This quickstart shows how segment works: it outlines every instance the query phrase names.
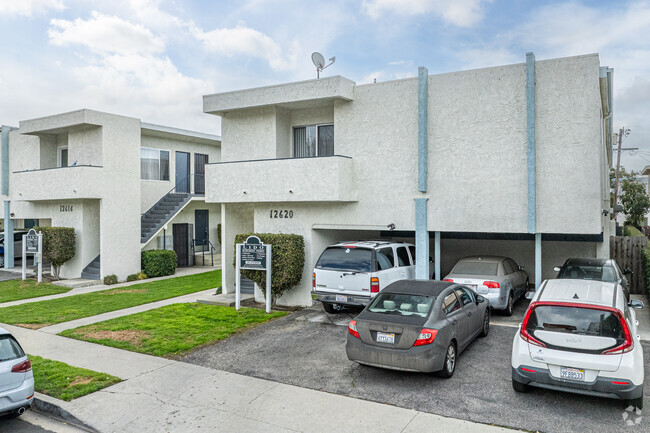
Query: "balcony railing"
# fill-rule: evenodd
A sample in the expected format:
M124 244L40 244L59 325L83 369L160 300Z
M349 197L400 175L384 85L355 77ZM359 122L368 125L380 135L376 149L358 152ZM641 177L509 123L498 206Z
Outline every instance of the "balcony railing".
M101 198L105 183L103 177L103 166L76 165L75 166L19 171L13 173L11 191L16 199L31 201L61 199L72 199Z

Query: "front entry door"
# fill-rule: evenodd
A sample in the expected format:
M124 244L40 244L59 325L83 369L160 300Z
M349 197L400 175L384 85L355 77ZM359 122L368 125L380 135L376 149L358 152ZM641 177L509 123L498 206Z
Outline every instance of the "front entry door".
M195 210L195 239L197 250L200 245L203 250L203 246L207 245L209 238L209 210Z
M175 173L176 193L190 193L190 187L191 183L190 174L190 153L175 151Z
M201 195L205 194L205 166L208 162L208 154L203 154L195 153L195 157L194 182L194 188L195 194Z
M173 234L173 248L177 255L177 267L185 267L189 266L189 224L185 223L183 224L172 224Z

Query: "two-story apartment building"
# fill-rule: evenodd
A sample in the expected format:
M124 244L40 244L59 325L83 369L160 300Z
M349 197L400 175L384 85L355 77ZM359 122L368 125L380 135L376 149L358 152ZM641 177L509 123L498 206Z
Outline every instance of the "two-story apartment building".
M29 120L21 121L18 128L2 127L1 165L4 239L12 239L15 229L36 225L74 227L77 235L76 255L62 267L61 276L65 278L83 277L97 279L115 273L120 280L140 271L140 256L143 249L175 249L179 257L179 265L186 265L192 262L192 252L202 248L218 247L216 231L220 218L220 205L205 203L205 164L220 161L220 137L212 135L144 123L138 119L83 109L78 111ZM13 246L11 242L5 244L5 267L13 267Z
M278 300L285 305L310 305L311 272L325 246L343 240L389 238L413 241L417 248L418 276L426 277L429 254L434 258L436 278L443 278L459 258L469 255L502 255L514 258L528 272L531 282L554 276L553 268L570 256L607 257L612 226L604 211L610 210L608 172L610 165L612 126L612 69L600 66L598 54L539 61L530 53L525 63L435 75L421 67L417 78L361 85L339 76L203 96L203 111L222 117L221 161L206 165L206 203L222 204L224 290L234 291L233 240L236 233L251 232L295 233L305 236L306 258L301 283Z

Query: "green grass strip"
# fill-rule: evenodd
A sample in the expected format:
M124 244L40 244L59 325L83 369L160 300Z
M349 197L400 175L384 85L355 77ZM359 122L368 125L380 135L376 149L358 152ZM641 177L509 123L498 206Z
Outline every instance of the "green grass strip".
M40 301L16 306L0 308L0 323L14 324L35 329L45 326L100 314L162 300L221 286L221 270L137 284L45 301Z
M151 310L61 332L60 335L131 351L169 358L179 357L195 348L224 339L238 331L286 315L286 312L273 312L267 315L264 310L251 308L241 308L238 312L236 308L193 303L191 304L174 304Z
M48 283L38 283L37 281L30 279L24 281L20 279L1 281L0 284L0 303L32 298L69 292L70 288L63 287Z
M32 355L27 355L32 363L35 385L35 391L51 396L55 398L67 401L89 394L122 381L121 379L107 374L81 368L71 366L65 363L44 358Z

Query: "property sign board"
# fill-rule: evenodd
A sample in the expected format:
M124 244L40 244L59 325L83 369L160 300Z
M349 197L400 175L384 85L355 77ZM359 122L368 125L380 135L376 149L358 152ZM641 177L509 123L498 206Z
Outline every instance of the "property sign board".
M266 270L266 247L257 236L251 236L246 239L245 243L241 245L240 262L240 269L262 270Z
M25 238L25 252L32 254L39 254L39 237L34 229L30 229Z

